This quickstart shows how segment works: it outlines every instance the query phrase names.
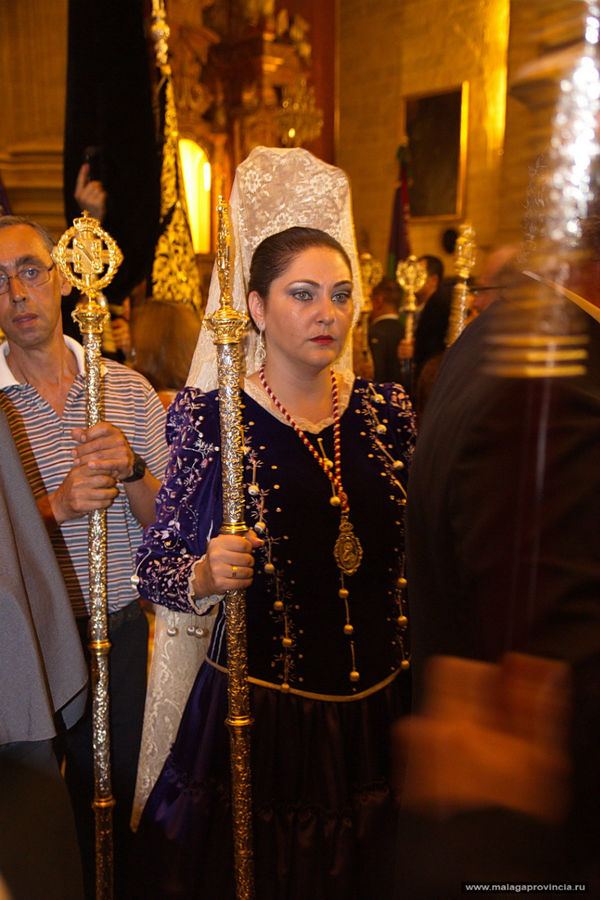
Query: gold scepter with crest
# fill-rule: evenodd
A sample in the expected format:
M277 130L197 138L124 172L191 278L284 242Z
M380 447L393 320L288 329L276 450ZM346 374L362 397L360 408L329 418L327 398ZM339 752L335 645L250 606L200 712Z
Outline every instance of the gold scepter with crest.
M427 279L427 270L424 263L418 260L416 256L410 255L407 259L398 263L396 270L396 280L405 293L405 301L400 309L405 315L405 326L404 341L412 344L414 340L414 325L417 308L416 301L416 294L424 285ZM412 358L403 360L406 371L403 375L405 386L410 389L412 380Z
M219 230L216 262L220 288L220 307L207 321L216 346L219 395L223 501L223 523L220 533L245 535L243 475L244 441L240 390L241 364L241 343L249 321L248 316L233 309L231 283L231 237L228 207L220 196L218 206ZM245 589L227 591L225 600L228 670L228 716L225 724L229 727L232 782L232 809L236 892L238 900L252 900L254 893L250 751L251 718L248 685L245 599Z
M96 889L96 900L110 900L113 895L113 865L112 810L115 802L112 794L110 756L108 656L109 652L106 577L107 546L106 537L106 510L92 510L88 516L88 546L90 605L89 648L91 657L93 734ZM103 420L104 412L101 355L101 339L108 312L105 304L99 299L101 292L112 280L123 258L120 249L112 237L102 229L99 222L84 211L83 216L74 220L74 224L62 236L52 253L52 259L64 277L83 294L73 313L82 333L85 358L86 426L89 428Z

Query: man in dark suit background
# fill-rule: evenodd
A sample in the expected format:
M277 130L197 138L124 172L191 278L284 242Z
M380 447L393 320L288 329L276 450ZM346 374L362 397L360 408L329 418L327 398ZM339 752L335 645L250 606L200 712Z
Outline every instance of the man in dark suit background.
M459 896L462 881L533 880L551 876L593 880L600 779L597 761L600 744L600 550L597 537L600 511L600 311L574 291L562 290L563 296L533 298L547 313L553 304L561 322L568 321L588 353L585 368L579 376L554 370L554 377L528 377L523 371L503 369L503 343L508 333L523 334L530 309L521 302L536 282L522 276L515 288L476 319L447 353L423 419L410 479L408 505L408 570L412 657L417 698L423 697L426 665L434 655L495 663L511 650L566 662L573 682L568 754L572 768L570 817L558 823L509 808L511 803L475 805L442 819L435 815L405 816L399 845L402 887L415 899ZM597 301L597 263L591 261L581 270L577 288ZM547 366L555 365L555 349L548 340Z
M401 382L403 375L402 365L398 357L398 346L404 334L404 326L399 317L399 310L403 296L402 291L395 279L385 278L373 288L371 296L371 310L369 326L369 342L374 365L374 380L381 383L390 382Z

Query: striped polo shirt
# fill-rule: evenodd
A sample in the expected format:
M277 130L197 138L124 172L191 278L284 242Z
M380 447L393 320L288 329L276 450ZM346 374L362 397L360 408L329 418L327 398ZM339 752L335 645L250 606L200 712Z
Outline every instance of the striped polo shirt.
M32 385L17 382L7 364L8 343L0 344L0 404L6 413L29 482L36 498L57 489L72 466L71 450L77 445L70 434L74 427L86 427L86 409L83 346L65 335L65 343L77 359L78 372L70 389L61 418ZM168 455L164 432L165 412L155 392L145 378L135 371L110 360L102 359L105 419L123 431L133 450L144 458L152 474L162 480ZM131 583L137 547L142 540L142 527L130 510L125 489L118 484L119 494L107 511L107 592L109 613L116 612L138 596ZM54 531L51 538L65 581L75 616L80 617L88 615L89 599L88 547L88 516L66 522Z

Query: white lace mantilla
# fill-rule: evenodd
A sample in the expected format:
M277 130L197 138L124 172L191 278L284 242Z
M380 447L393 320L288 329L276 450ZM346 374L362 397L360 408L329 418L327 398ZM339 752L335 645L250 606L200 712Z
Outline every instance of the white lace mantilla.
M350 186L346 174L340 169L318 159L302 148L290 149L257 147L237 169L230 199L230 214L232 233L233 276L232 281L233 305L236 310L247 313L246 300L251 259L255 249L265 238L294 226L306 226L321 229L339 241L346 251L351 262L352 271L355 325L362 307L362 289L353 222ZM217 388L216 355L213 339L208 329L203 324L188 378L188 384L209 391ZM218 309L220 293L217 271L213 268L205 317L209 317ZM256 332L250 327L245 340L246 373L255 371ZM335 366L338 370L352 369L352 343L350 331L344 350Z
M175 738L185 706L198 671L206 656L216 612L202 616L173 611L161 606L156 606L154 643L144 716L144 724L131 822L131 827L136 830L143 808L162 768L167 755Z

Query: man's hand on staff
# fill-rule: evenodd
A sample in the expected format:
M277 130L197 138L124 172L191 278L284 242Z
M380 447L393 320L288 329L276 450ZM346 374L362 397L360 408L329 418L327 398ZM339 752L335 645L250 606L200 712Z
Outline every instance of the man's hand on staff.
M72 436L79 444L72 452L75 462L80 466L86 466L97 475L103 475L122 482L133 474L134 453L125 436L118 428L106 421L102 421L88 429L73 429ZM155 512L154 501L160 485L159 481L147 468L142 478L123 485L127 494L130 510L142 525L146 525L153 521Z
M48 529L51 530L69 520L79 518L94 510L107 509L119 494L117 482L130 476L133 470L134 453L123 433L112 424L103 421L87 429L77 428L72 430L72 437L79 444L71 452L75 463L57 490L38 499L38 506ZM154 499L161 483L146 469L144 476L137 481L124 485L132 514L144 525L152 521L154 513Z
M109 422L102 421L88 429L75 428L72 432L72 437L80 444L71 451L75 464L81 466L88 466L94 473L111 476L115 481L125 479L132 474L134 459L134 453L123 433Z
M237 589L245 589L252 583L254 571L254 562L253 551L265 543L251 529L244 535L234 535L222 534L209 541L205 556L195 564L192 588L196 597L200 598Z
M92 511L109 507L118 494L115 477L105 474L98 474L86 464L76 465L70 470L57 490L46 495L38 500L38 506L49 530L70 520L82 517Z

